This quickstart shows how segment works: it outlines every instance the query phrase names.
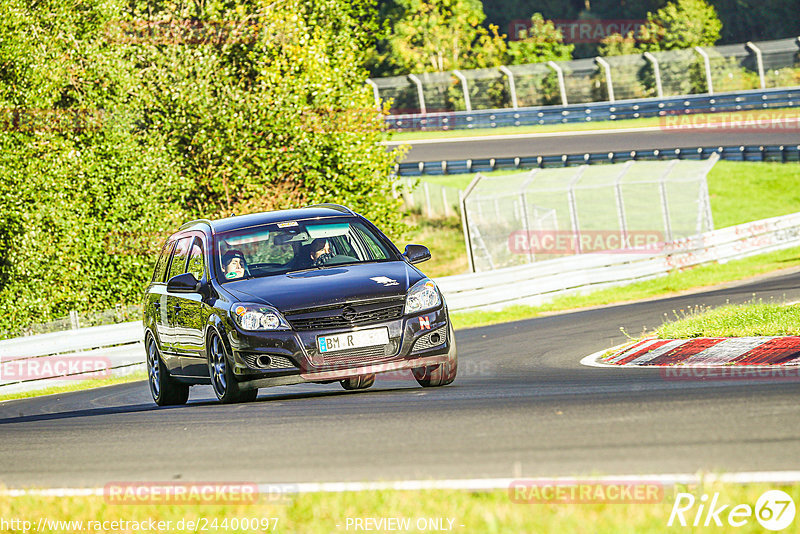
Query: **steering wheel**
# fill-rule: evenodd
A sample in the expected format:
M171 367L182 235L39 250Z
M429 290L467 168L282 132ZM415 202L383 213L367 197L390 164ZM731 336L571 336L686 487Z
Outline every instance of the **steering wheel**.
M333 253L323 253L315 260L313 266L318 267L323 266L332 259L333 259L334 255Z

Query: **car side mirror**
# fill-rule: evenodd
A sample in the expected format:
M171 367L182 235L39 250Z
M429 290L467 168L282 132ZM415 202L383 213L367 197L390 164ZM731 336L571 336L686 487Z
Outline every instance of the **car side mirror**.
M431 258L431 254L428 248L424 246L414 244L410 244L405 247L404 255L411 264L414 264L426 261Z
M167 284L167 291L178 293L190 293L197 292L201 289L201 284L192 273L184 273L170 278Z

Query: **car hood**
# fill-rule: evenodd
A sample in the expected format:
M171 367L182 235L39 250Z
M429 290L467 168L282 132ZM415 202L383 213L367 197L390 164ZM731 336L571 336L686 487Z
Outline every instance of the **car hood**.
M225 283L224 288L241 301L257 302L272 305L282 312L366 299L404 296L410 287L424 277L418 271L404 261L387 262L337 266L291 273L282 275L276 275Z

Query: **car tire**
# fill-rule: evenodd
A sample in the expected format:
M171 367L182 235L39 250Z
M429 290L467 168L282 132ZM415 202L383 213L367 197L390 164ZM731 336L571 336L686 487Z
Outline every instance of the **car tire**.
M340 385L346 390L360 390L370 388L374 383L376 378L376 374L369 374L367 375L362 375L345 379L340 381Z
M208 342L208 365L212 388L219 402L226 404L254 401L258 394L258 389L242 389L234 376L221 339L216 333L211 333Z
M188 400L190 387L188 384L183 384L176 381L170 376L167 368L162 359L156 342L153 337L148 337L147 346L147 358L148 382L153 399L158 406L179 405L185 404Z
M447 361L437 365L423 367L412 369L413 376L419 384L424 387L436 387L448 385L454 381L457 375L458 363L455 338L451 325L448 333L451 340L451 345Z

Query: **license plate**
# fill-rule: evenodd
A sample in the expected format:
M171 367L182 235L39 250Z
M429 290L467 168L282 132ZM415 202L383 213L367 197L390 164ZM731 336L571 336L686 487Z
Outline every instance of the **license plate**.
M381 345L385 345L389 343L388 327L374 329L357 331L334 335L318 337L318 346L321 353L333 352L343 350Z

